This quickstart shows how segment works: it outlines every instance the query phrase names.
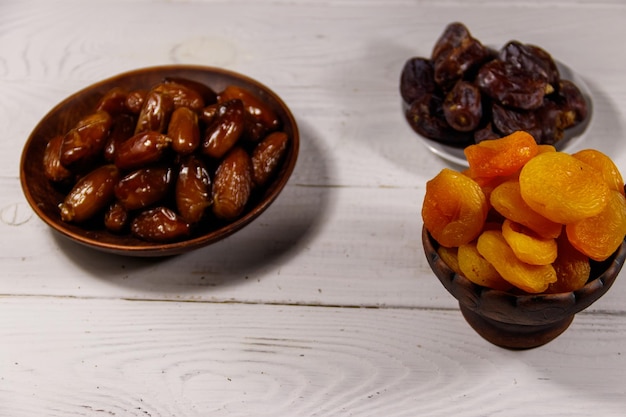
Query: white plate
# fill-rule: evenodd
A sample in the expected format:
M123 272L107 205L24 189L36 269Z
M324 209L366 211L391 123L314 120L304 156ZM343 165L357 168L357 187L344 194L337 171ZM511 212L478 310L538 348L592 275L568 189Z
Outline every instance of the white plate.
M581 77L570 68L559 61L555 61L561 78L571 81L577 85L584 97L588 108L588 114L585 120L574 127L565 130L564 137L554 146L560 151L564 151L577 145L585 139L585 134L592 120L592 106L591 93L587 85ZM431 152L448 161L464 167L468 166L464 153L464 149L440 143L436 141L420 135L415 132L417 135Z

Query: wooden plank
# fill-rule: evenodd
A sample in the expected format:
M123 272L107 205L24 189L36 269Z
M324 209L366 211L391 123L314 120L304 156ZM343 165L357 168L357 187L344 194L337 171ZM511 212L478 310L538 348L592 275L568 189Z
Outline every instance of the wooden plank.
M539 349L518 352L503 350L481 340L454 310L361 309L198 303L145 302L37 297L0 298L0 328L4 336L0 351L0 414L15 417L36 415L57 416L141 415L162 416L248 415L347 416L475 416L480 415L621 416L626 408L624 381L626 362L622 350L626 340L626 321L623 315L582 314L562 337Z

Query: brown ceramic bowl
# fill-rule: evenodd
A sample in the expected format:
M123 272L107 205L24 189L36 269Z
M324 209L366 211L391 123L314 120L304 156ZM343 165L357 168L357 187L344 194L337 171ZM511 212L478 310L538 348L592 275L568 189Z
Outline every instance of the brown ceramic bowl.
M573 320L575 314L585 309L607 292L619 274L626 257L626 243L622 244L610 258L603 262L592 262L592 269L590 278L584 287L576 291L556 294L522 295L490 289L474 284L463 276L455 273L437 254L438 244L424 227L422 233L423 246L428 261L433 271L444 286L458 301L462 314L471 327L486 340L498 346L511 349L527 349L540 346L554 339L567 329Z
M286 184L295 166L299 149L299 134L295 119L286 104L266 86L246 76L222 69L210 67L185 65L172 65L139 69L117 75L89 86L70 96L54 107L36 126L27 141L23 150L20 167L21 185L27 201L38 216L55 231L76 242L102 251L124 255L150 257L175 255L208 245L227 237L250 223L272 204ZM126 234L120 235L108 232L103 226L84 226L63 222L60 218L58 206L65 195L44 177L42 167L43 154L48 140L55 135L65 133L83 116L94 110L95 105L101 96L115 86L129 89L148 89L168 77L186 78L207 84L218 92L230 85L244 87L266 102L279 116L282 122L282 129L290 137L290 146L278 172L262 192L254 195L242 216L230 223L215 224L193 234L186 240L169 243L151 243Z

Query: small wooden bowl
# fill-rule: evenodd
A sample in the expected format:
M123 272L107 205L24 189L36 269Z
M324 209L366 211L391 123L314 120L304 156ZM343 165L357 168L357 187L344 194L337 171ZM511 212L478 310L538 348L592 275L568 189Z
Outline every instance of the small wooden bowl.
M254 220L273 203L286 184L294 169L299 151L299 133L295 119L287 106L280 97L264 85L246 76L218 68L188 65L171 65L139 69L117 75L89 86L68 97L53 108L34 128L23 149L20 166L20 178L23 191L28 202L37 215L55 231L76 242L101 251L130 256L153 257L175 255L211 244L233 234ZM242 216L232 222L203 229L201 233L191 235L189 239L170 243L151 243L127 234L120 235L109 232L103 227L87 227L63 222L60 217L58 206L65 196L43 174L43 154L48 140L56 135L65 133L81 118L93 111L98 100L113 87L121 87L128 90L149 89L167 77L191 79L206 84L218 92L230 85L236 85L247 89L266 102L280 117L283 131L290 137L290 145L278 173L273 177L273 181L265 187L263 192L253 197Z
M455 273L437 254L438 244L424 227L422 233L423 246L430 267L444 286L458 301L463 316L473 329L486 340L500 347L512 349L526 349L538 347L553 340L566 330L573 320L575 314L585 309L607 292L617 277L626 258L626 243L622 244L610 258L602 262L592 262L591 276L586 285L577 291L556 294L522 295L490 289L473 283L463 276Z

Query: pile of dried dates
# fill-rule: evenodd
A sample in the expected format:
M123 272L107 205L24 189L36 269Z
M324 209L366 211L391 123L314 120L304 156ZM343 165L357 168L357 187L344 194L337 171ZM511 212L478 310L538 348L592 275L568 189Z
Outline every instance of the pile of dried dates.
M461 147L487 139L499 138L517 131L528 131L539 144L555 144L564 137L564 131L577 125L586 119L588 112L587 104L579 88L573 82L561 78L557 66L549 53L537 46L523 43L514 40L507 43L498 51L485 46L473 36L462 23L455 22L448 25L434 46L430 58L414 57L406 62L400 77L400 92L405 105L405 116L411 126L418 134L444 144Z
M242 215L255 193L260 195L279 168L289 146L289 137L282 129L281 121L275 111L247 89L232 85L219 92L204 84L188 79L168 78L149 89L127 91L118 87L113 88L102 96L91 113L85 115L68 131L49 140L43 158L44 175L57 187L66 191L64 200L58 205L62 221L93 227L101 227L118 234L130 233L143 240L161 242L177 241L231 222Z

